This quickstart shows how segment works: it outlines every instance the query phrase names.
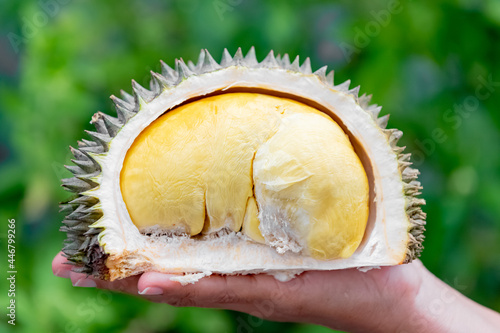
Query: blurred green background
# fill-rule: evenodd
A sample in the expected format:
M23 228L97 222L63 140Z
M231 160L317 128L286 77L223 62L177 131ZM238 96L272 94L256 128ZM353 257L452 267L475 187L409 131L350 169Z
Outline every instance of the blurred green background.
M196 60L200 49L205 47L219 60L225 46L233 54L240 45L245 52L254 44L260 60L272 49L277 53L310 58L315 69L326 64L336 70L336 83L350 78L354 85L361 85L361 92L374 93L373 102L384 106L382 113L392 114L389 126L401 129L405 134L400 143L413 153L415 163L421 171L428 221L423 262L434 274L478 302L500 312L500 0L386 1L313 1L187 0L183 1L135 0L105 1L45 0L39 1L3 0L0 5L0 264L1 333L13 328L6 324L6 251L7 219L16 218L17 254L17 332L244 332L247 323L257 332L327 332L318 326L267 322L234 312L207 309L175 308L162 304L151 304L131 296L71 287L70 281L52 276L50 261L61 248L64 235L58 231L62 219L57 204L69 195L60 187L59 178L70 176L62 166L70 160L69 147L82 138L84 129L91 129L90 118L98 110L115 113L108 96L122 89L130 91L130 78L147 86L150 70L159 71L159 58L172 65L176 57Z

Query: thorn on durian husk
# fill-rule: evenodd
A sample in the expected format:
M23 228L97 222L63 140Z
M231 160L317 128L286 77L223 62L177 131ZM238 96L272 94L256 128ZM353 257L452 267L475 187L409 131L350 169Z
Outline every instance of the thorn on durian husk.
M69 203L74 204L83 204L87 206L87 207L91 207L98 203L100 201L96 198L91 196L81 195L76 198L70 201Z
M88 172L77 166L70 166L64 165L64 167L74 175L79 177L81 178L85 178L89 179L97 176L100 172L100 170L95 170L91 172Z
M63 251L67 252L69 250L76 251L74 250L78 251L79 247L80 247L78 243L70 243L66 244L63 248Z
M62 249L63 253L64 253L68 256L74 257L76 255L81 253L81 251L77 249L70 249L64 248ZM60 231L64 232L63 230Z
M411 154L409 153L405 154L401 154L398 156L398 160L401 162L410 162L410 160Z
M223 52L223 53L220 65L223 67L227 67L230 66L231 62L232 62L232 58L228 50L225 48Z
M90 275L91 272L92 274L92 269L90 267L86 266L80 266L76 267L73 267L72 270L73 271L77 273L86 273Z
M91 238L86 238L85 240L78 248L79 251L83 251L87 249L91 241Z
M174 85L176 81L177 83L178 77L178 73L168 65L164 62L161 60L160 59L161 69L161 73L163 77L165 77L169 84Z
M312 74L312 70L311 66L310 59L311 58L307 57L304 62L300 68L300 72L307 75L308 74Z
M397 129L385 129L384 131L388 137L389 143L391 147L394 147L402 136L403 135L402 131L401 131Z
M371 105L365 110L372 116L372 119L376 121L377 120L379 115L382 108L382 107L375 104Z
M109 134L113 137L120 131L123 125L123 123L121 123L119 119L106 114L99 111L98 113L103 120Z
M96 113L92 116L90 123L91 124L93 124L98 133L109 135L108 131L105 125L103 119L98 115L100 114Z
M406 201L406 206L404 207L408 210L412 209L410 208L415 208L420 209L420 206L425 205L426 203L424 199L413 197L408 197Z
M110 142L112 138L108 135L110 134L104 134L96 132L85 130L86 133L90 136L91 136L94 141L98 143L103 147L105 151L107 151L109 143Z
M242 52L241 47L239 47L236 52L232 60L231 65L237 66L241 66L245 65L244 62L244 57Z
M347 92L349 91L349 87L351 82L350 80L347 80L342 83L338 85L334 86L335 89L342 92Z
M88 212L88 207L84 204L80 204L72 213L65 217L68 219L78 219L82 216L86 215Z
M360 106L364 109L367 109L372 98L372 97L371 93L370 95L363 94L363 95L359 97L358 102Z
M412 216L419 213L421 210L420 204L422 204L423 203L412 203L414 204L409 204L406 208L407 217L408 216ZM416 198L410 196L406 198L408 200L406 201L411 201ZM425 204L425 200L424 202L423 204Z
M197 72L196 69L196 65L190 60L189 59L187 63L186 63L189 69L194 72L196 73Z
M115 118L99 111L93 115L91 122L95 127L98 133L106 135L112 137L116 136L116 133L122 128L122 124L118 118Z
M86 238L83 234L77 233L70 231L67 234L67 239L62 243L65 245L72 243L76 243L79 244L83 243Z
M131 96L132 98L132 102L130 103L127 101L121 99L113 95L110 96L110 97L114 103L116 105L128 110L133 111L134 109L135 101L135 97Z
M78 149L83 152L89 154L100 154L106 152L106 149L102 146L102 142L99 142L87 140L83 139L83 140L78 142Z
M76 149L71 146L69 146L71 152L75 159L82 162L82 163L85 162L92 163L92 161L90 157L80 149ZM87 140L83 140L83 144L87 147L89 142L84 142Z
M88 230L88 225L85 223L79 223L81 224L76 224L72 226L68 226L66 225L61 227L60 230L60 231L65 232L72 232L80 234L82 234Z
M83 139L81 140L77 140L77 143L79 148L86 147L91 146L89 145L94 145L95 143L91 141L88 142L92 142L92 144L90 144L86 142L84 142L88 140Z
M394 153L399 154L401 154L406 148L406 146L401 146L403 147L397 146L393 147L393 149Z
M89 147L97 146L101 145L95 142L90 140L83 139L80 141L78 141L78 145L80 149L80 150L84 152L85 151L80 148L84 147L88 148Z
M62 186L68 190L72 192L78 193L85 192L89 190L98 186L98 184L88 179L82 179L75 177L71 177L73 178L68 178L62 179Z
M92 160L91 159L87 160L79 159L71 159L71 161L83 170L87 172L88 173L92 173L96 171L99 171L100 173L100 166Z
M281 60L281 65L286 69L290 69L291 64L290 59L288 54L286 54L288 53L284 54Z
M121 94L123 100L128 103L132 105L134 104L134 97L125 91L124 90L120 90L120 94Z
M160 88L160 90L167 89L168 89L172 86L171 83L167 78L160 74L151 71L151 74L153 78L157 83Z
M77 175L83 175L87 173L79 167L77 166L72 166L64 165L64 168L71 172L72 174Z
M403 187L405 192L405 195L410 196L416 196L422 194L419 192L422 188L420 182L416 181L412 181L409 183L403 183Z
M60 210L59 212L63 212L66 216L64 222L67 220L70 220L72 216L75 216L74 213L77 212L77 214L80 214L79 210L81 209L82 204L76 203L72 203L72 200L68 202L63 202L59 204Z
M292 63L290 64L290 68L292 71L299 72L301 71L300 65L300 61L299 56L296 56L296 57Z
M153 75L151 75L150 84L150 89L155 97L159 95L163 90L163 86L159 83ZM153 72L151 71L150 71L151 73Z
M264 68L275 68L279 67L279 65L274 55L274 52L271 50L264 60L259 64L259 67Z
M386 115L385 115L376 119L376 121L379 127L383 129L386 129L390 115L388 114Z
M255 67L258 65L258 61L256 57L255 48L252 46L248 52L245 57L245 62L247 67Z
M62 223L64 224L70 229L75 226L80 224L84 223L83 221L79 220L72 220L67 217Z
M334 85L334 70L332 70L327 74L326 79L326 83L331 87L335 86Z
M133 104L130 104L120 99L113 95L109 98L111 98L115 106L115 108L117 112L117 116L120 122L123 124L127 123L129 119L135 116L136 112Z
M137 103L137 99L136 102L136 106L138 105L137 104L141 104L141 100L145 102L146 103L148 103L153 100L155 96L154 92L151 91L143 87L138 83L134 80L132 80L132 87L134 92L134 96L137 98L139 103Z
M360 87L359 85L347 91L348 94L352 95L356 103L358 103L358 97L360 89Z
M205 54L202 66L200 72L203 73L211 72L219 69L222 68L213 58L207 49L204 50Z
M327 66L323 66L314 72L314 76L315 74L323 83L327 83L326 76Z
M204 63L205 53L204 49L200 50L200 51L196 65L194 66L192 70L196 73L200 73L200 71Z
M119 98L114 95L111 95L110 97L115 105L116 106L118 106L123 109L129 110L131 112L137 112L133 110L136 108L135 107L135 98L132 94L131 97L131 99L123 100Z
M76 205L72 205L72 204L67 203L65 204L60 204L59 207L59 213L61 213L67 215L72 213L75 209Z
M80 217L79 219L83 221L92 224L90 223L94 223L99 220L102 216L102 211L100 210L92 210L87 214L85 215Z
M182 59L176 59L176 62L175 69L178 74L178 82L179 82L189 77L194 74L187 66Z
M93 154L98 155L107 152L107 147L103 146L102 143L99 143L95 145L91 145L84 147L80 147L81 150L86 152L90 154Z
M89 236L98 235L102 230L102 228L89 228L85 233L84 235Z

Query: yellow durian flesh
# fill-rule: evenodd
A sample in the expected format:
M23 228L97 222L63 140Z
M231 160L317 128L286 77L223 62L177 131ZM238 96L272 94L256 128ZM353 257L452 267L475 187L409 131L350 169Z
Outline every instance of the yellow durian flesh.
M259 228L260 224L258 217L258 211L257 202L253 196L248 199L245 216L242 227L242 232L247 236L256 241L260 243L265 243L265 239L262 234Z
M338 124L325 114L305 104L289 99L254 93L229 93L204 98L181 106L167 112L152 123L135 139L125 158L120 177L121 192L132 222L142 231L154 228L175 233L204 234L226 229L242 232L255 241L275 247L279 251L293 250L320 259L346 258L352 255L362 240L367 222L369 188L366 173L347 136Z

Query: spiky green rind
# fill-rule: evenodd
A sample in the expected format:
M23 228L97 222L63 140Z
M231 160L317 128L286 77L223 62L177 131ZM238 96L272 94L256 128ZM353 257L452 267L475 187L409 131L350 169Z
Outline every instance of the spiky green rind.
M124 125L141 110L141 105L150 102L167 89L172 89L190 76L203 74L234 66L253 68L281 69L315 76L326 85L336 90L352 96L361 108L367 112L386 135L388 142L397 156L406 199L406 211L410 224L408 232L409 238L405 263L417 258L422 250L426 217L420 208L426 202L418 197L422 188L417 179L419 171L410 167L410 154L403 154L404 147L398 147L397 143L403 133L396 129L386 129L389 115L379 116L382 107L375 105L370 105L371 95L359 95L359 86L349 89L350 80L334 85L334 71L328 72L325 66L312 73L309 57L301 65L298 56L291 62L288 54L275 56L272 50L260 63L256 57L253 46L245 56L239 47L233 58L225 48L220 64L216 62L207 50L202 50L195 65L191 60L187 64L181 59L175 59L175 70L161 61L161 73L151 72L150 89L146 89L132 79L132 95L121 90L122 99L111 95L117 114L116 118L99 112L94 115L91 122L96 128L96 132L86 131L92 140L83 140L78 143L79 149L70 148L75 158L72 162L76 165L66 167L74 174L73 178L62 180L64 188L74 193L74 197L61 205L61 211L67 215L60 230L68 234L62 251L75 266L72 270L107 278L107 269L105 263L107 256L99 243L98 235L104 229L91 227L102 215L98 198L92 196L92 190L100 185L93 180L101 173L101 167L94 156L108 152L110 143Z

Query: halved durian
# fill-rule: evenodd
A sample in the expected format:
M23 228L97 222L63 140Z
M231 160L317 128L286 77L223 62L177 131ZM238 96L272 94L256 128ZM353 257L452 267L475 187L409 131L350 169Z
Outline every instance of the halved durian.
M132 81L133 96L122 91L122 99L112 96L117 112L117 119L98 111L91 120L98 132L87 132L94 140L81 140L78 149L71 148L76 166L67 167L76 177L63 180L63 186L76 195L61 206L67 216L61 229L68 235L63 251L74 266L73 270L112 280L148 271L179 273L178 281L192 282L211 273L230 274L268 273L284 281L305 270L329 270L355 267L363 268L406 263L419 256L422 246L425 216L420 207L425 201L416 197L421 189L417 170L409 167L410 154L402 154L404 148L395 145L403 133L395 129L386 129L388 115L379 118L380 107L369 104L371 96L358 97L359 87L349 90L349 82L333 85L333 70L326 76L326 65L313 73L308 58L300 66L298 57L291 63L288 55L275 57L272 52L259 64L252 48L244 58L240 48L232 58L226 49L219 65L205 49L201 52L197 64L176 60L174 70L162 62L162 74L152 72L151 91Z

